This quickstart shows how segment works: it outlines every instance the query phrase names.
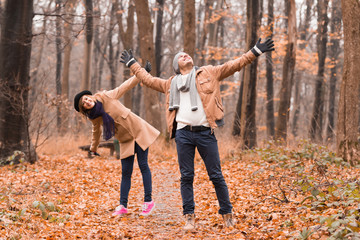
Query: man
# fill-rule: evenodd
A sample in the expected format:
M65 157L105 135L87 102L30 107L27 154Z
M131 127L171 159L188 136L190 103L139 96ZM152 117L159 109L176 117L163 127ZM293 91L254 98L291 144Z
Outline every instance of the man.
M210 179L214 185L220 208L218 213L222 215L226 227L234 226L235 222L232 211L232 205L230 202L228 189L221 170L217 141L214 134L214 129L224 124L223 117L224 117L223 108L220 95L220 81L234 74L266 51L273 51L273 40L269 39L262 43L260 38L255 46L249 51L237 59L229 61L222 65L214 66L204 66L199 68L194 65L193 60L188 54L181 52L175 55L173 62L173 67L176 75L171 77L167 80L154 77L139 65L133 56L131 50L122 52L121 62L125 63L143 84L157 91L165 93L167 110L166 115L167 125L171 138L175 138L178 155L178 159L181 176L181 193L183 204L183 213L186 219L185 230L195 230L195 216L194 212L195 208L193 188L194 172L194 163L195 149L196 147L205 164Z

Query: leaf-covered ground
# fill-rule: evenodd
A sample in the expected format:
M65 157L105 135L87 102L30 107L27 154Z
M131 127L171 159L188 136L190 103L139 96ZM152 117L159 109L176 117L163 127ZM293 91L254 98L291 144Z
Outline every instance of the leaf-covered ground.
M140 171L136 162L132 179L132 186L129 197L129 214L124 217L115 217L111 215L118 203L121 173L121 161L109 156L108 151L102 150L101 156L90 160L84 152L76 151L65 154L43 154L35 164L24 163L0 167L0 239L235 239L335 239L336 234L344 239L356 239L356 232L359 232L359 182L360 170L338 163L339 159L317 146L302 146L296 150L276 147L272 145L253 151L241 152L228 147L221 150L222 169L229 188L237 223L234 228L224 228L221 216L217 214L218 206L214 189L207 175L203 162L197 153L195 161L196 172L194 185L196 206L196 221L197 229L194 233L181 230L184 224L179 186L180 178L174 146L169 147L159 142L156 146L150 148L149 161L153 177L153 196L156 206L154 213L147 217L140 216L143 200L143 189Z

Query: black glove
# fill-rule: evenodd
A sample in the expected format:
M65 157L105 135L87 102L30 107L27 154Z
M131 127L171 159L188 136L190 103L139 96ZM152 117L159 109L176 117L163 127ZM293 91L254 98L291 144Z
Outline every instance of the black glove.
M269 51L273 51L275 50L273 40L269 38L263 43L259 43L261 42L261 38L259 38L256 44L251 50L254 54L254 55L258 57L259 56L263 53Z
M88 153L88 157L91 158L96 157L94 156L99 156L101 155L96 152L92 151L89 150Z
M134 58L132 54L132 50L130 49L129 51L125 50L123 52L122 51L121 58L120 62L125 63L126 66L129 67L133 64L137 62L135 58Z
M147 60L144 69L145 67L145 70L149 73L152 69L151 63Z

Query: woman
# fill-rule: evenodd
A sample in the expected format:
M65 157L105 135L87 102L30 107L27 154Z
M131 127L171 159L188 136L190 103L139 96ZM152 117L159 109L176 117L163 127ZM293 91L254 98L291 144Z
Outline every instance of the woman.
M119 139L121 152L120 155L122 167L122 176L120 194L120 205L115 209L114 216L127 214L128 195L131 187L131 177L133 169L134 157L137 153L138 164L142 174L144 189L144 200L143 211L139 214L146 216L150 214L156 205L152 199L152 187L151 172L148 163L148 148L156 139L160 132L142 119L133 113L120 102L118 99L140 82L136 77L132 77L113 90L100 92L93 95L90 91L85 90L77 94L74 99L74 108L92 121L92 139L90 149L91 155L100 155L96 152L99 144L101 133L101 124L103 127L103 136L106 141L112 137ZM145 67L150 71L152 66L148 62Z

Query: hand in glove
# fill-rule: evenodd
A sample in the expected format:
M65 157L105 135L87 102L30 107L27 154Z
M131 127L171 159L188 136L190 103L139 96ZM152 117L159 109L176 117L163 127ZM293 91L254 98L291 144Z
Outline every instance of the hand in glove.
M274 41L272 39L268 39L263 43L261 43L261 38L259 38L256 44L251 50L254 54L254 55L258 57L259 56L263 53L269 51L273 51L275 50L274 45Z
M94 156L99 156L101 155L96 152L92 151L88 151L88 157L91 158L96 157Z
M123 63L128 67L129 67L133 64L137 62L135 58L134 58L132 54L132 50L130 49L129 51L125 50L123 51L121 55L121 60L119 61Z
M149 73L152 69L151 63L147 60L144 69L145 67L145 70Z

